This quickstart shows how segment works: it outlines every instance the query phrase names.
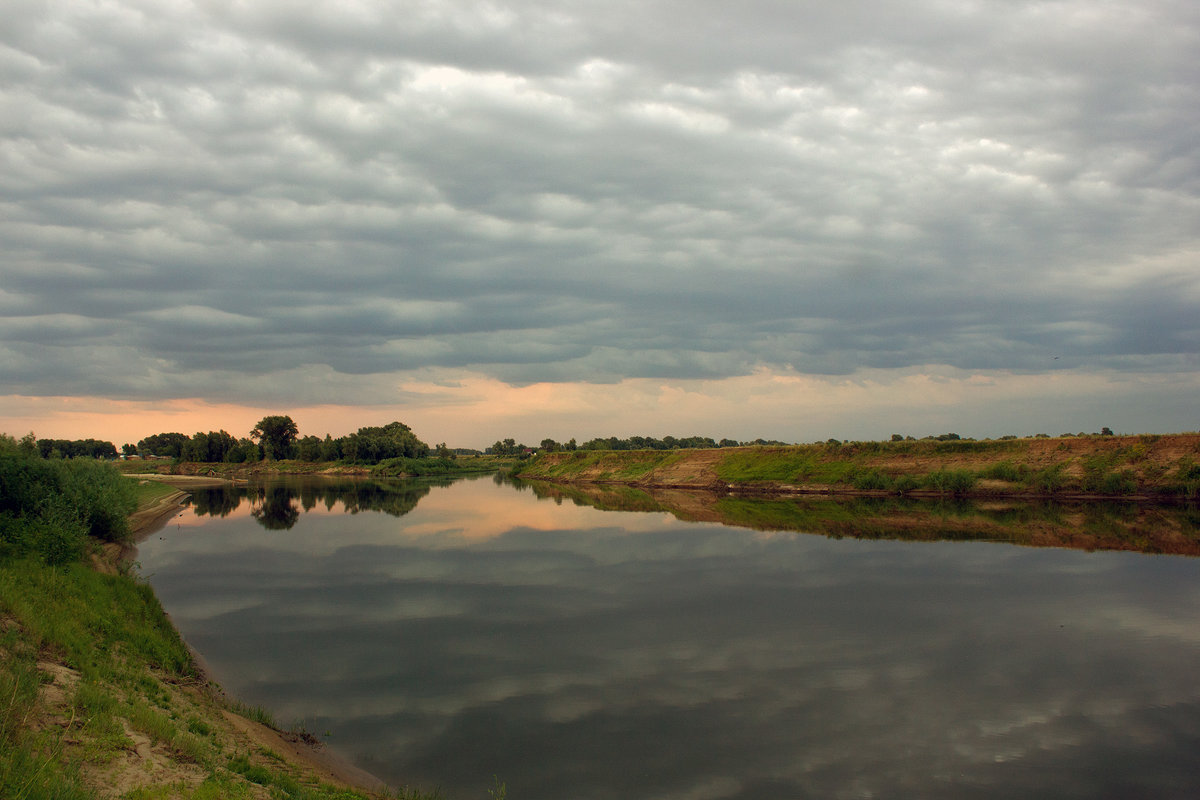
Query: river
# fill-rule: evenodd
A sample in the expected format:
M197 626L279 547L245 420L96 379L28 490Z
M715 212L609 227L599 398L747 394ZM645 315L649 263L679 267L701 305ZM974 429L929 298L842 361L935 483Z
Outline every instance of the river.
M513 800L764 800L768 798L1197 797L1200 786L1200 558L1018 546L1006 542L867 539L689 521L644 501L622 511L600 510L601 502L485 477L453 481L292 481L247 489L197 490L190 508L140 545L141 570L184 635L231 694L305 730L394 786L440 787L449 800L483 800L497 775Z

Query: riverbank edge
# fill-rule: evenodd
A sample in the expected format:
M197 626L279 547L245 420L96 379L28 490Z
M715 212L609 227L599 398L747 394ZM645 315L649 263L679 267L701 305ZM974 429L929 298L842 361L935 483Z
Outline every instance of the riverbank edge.
M278 755L295 771L307 773L320 782L359 792L370 799L390 797L390 788L383 780L358 767L342 756L333 752L311 734L288 731L250 719L231 710L232 699L214 678L202 654L187 641L164 608L162 615L180 637L191 655L199 684L213 702L220 717L258 746ZM187 489L228 485L229 479L194 475L144 474L131 477L159 482L176 487L176 491L158 498L147 506L137 509L130 517L131 538L127 543L105 548L94 564L99 570L113 574L129 575L136 562L138 544L160 530L186 507L186 500L191 496Z

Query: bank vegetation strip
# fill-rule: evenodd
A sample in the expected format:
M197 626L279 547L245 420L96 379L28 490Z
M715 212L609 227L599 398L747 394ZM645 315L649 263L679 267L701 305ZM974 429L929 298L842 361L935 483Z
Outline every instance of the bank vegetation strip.
M1164 500L1193 500L1200 496L1200 434L1105 436L987 440L861 442L670 451L599 451L543 452L515 469L520 478L560 483L585 483L697 489L766 494L830 494L1049 497L1116 497Z

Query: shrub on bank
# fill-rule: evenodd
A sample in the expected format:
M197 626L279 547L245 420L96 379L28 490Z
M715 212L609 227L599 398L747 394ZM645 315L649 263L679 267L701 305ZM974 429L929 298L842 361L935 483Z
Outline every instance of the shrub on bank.
M1032 489L1045 492L1054 492L1063 489L1067 483L1067 477L1064 464L1059 463L1042 469L1030 475L1026 480L1027 485Z
M1029 477L1030 470L1027 464L1018 465L1011 461L1007 460L986 467L979 473L979 477L986 479L993 479L1016 483L1024 481Z
M415 458L398 457L382 460L371 470L372 474L378 476L419 476L451 473L459 470L456 462L446 458Z
M934 471L925 476L925 485L943 493L956 495L965 493L971 490L975 484L976 478L974 474L968 470L954 469Z
M877 469L871 469L858 474L853 479L852 484L856 489L865 491L880 490L889 490L893 489L895 483L892 477Z
M9 436L0 441L0 559L35 555L52 564L66 563L82 556L89 536L105 541L124 541L130 534L128 517L136 508L135 487L110 465L89 459L44 459L35 452L22 451Z

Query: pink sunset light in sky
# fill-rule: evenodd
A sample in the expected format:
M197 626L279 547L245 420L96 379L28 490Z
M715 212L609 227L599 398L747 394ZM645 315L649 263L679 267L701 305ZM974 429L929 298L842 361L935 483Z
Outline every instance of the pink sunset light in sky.
M534 446L544 438L585 440L599 436L704 436L750 440L761 437L800 442L839 438L883 439L896 432L919 436L954 431L974 437L1091 431L1106 425L1122 432L1148 432L1133 415L1126 418L1104 411L1105 402L1146 393L1174 399L1159 409L1162 432L1187 430L1192 399L1200 386L1195 376L1143 377L1092 375L969 375L949 371L832 378L763 372L721 380L666 383L647 379L627 380L617 384L541 383L518 387L481 376L461 376L453 384L409 382L402 386L407 402L394 405L245 406L196 400L140 401L96 398L0 396L0 430L17 437L33 430L39 438L98 438L119 445L156 433L226 430L241 438L265 415L288 414L296 421L302 435L340 436L366 426L402 421L427 443L483 449L496 440L511 437Z

